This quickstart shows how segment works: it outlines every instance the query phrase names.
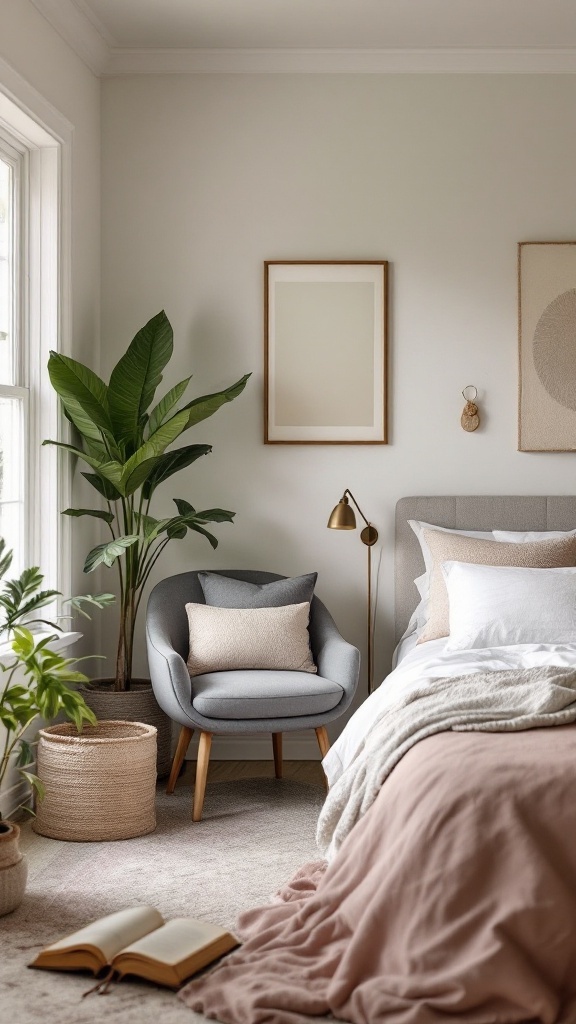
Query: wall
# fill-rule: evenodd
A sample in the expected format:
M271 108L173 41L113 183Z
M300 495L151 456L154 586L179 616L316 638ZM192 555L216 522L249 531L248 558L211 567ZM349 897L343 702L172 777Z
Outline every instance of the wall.
M166 514L172 495L186 498L198 507L217 504L238 511L236 524L217 528L221 543L214 555L201 538L174 543L158 566L156 578L190 567L259 567L291 575L318 569L318 594L326 600L345 636L365 650L365 552L357 534L327 531L326 518L346 486L380 530L377 626L377 677L385 673L392 645L394 504L400 495L435 493L570 493L573 489L574 457L516 452L517 358L516 244L521 240L576 237L576 76L185 76L122 77L103 81L103 371L109 372L119 351L146 320L164 306L175 328L176 352L166 385L194 372L192 395L218 389L250 370L254 373L244 395L195 430L192 440L212 442L214 453L171 482L156 510ZM265 446L262 442L262 354L263 260L264 259L388 259L390 263L390 444L385 447ZM462 389L470 383L478 388L483 427L472 435L461 430ZM142 641L138 661L145 667Z
M27 0L2 0L0 43L0 56L73 126L72 148L71 274L72 355L81 360L88 360L97 368L99 357L100 265L100 82ZM93 580L87 581L81 570L86 552L94 541L93 527L84 521L74 530L72 541L72 593L84 593L98 588ZM86 649L94 649L98 641L99 626L96 620L93 626L82 621ZM75 483L75 498L81 492Z

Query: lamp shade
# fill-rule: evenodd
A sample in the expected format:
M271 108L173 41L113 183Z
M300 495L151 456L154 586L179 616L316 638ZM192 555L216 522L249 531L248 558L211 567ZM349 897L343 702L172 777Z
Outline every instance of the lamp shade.
M349 504L346 496L343 496L333 510L330 516L327 524L328 528L343 530L352 530L356 529L356 519L354 511Z

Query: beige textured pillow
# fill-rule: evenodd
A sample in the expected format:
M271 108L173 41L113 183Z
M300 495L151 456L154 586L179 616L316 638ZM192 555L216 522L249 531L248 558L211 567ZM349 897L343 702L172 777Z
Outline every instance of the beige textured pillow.
M190 647L187 666L191 676L214 671L253 669L289 670L313 673L317 671L311 655L308 630L310 606L309 602L277 607L263 608L223 608L197 603L189 603L185 606L189 621Z
M418 643L449 635L449 608L447 591L441 567L444 561L455 561L482 565L536 568L551 568L572 566L576 565L576 537L570 537L538 542L512 543L484 540L444 533L431 529L423 532L432 556L432 566L430 574L430 592L428 610L428 619Z

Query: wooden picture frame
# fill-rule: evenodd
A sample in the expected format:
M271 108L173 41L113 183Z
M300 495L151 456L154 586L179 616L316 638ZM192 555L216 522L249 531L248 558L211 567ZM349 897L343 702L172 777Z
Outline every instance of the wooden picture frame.
M559 452L576 451L576 242L521 242L518 246L519 387L518 428L518 450L528 452Z
M387 444L387 295L388 261L266 261L264 265L265 399L264 442L268 444Z

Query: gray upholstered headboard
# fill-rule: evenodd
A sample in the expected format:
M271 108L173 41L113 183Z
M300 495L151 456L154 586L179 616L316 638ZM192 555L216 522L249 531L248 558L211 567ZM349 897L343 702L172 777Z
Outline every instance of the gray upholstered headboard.
M406 497L399 500L396 507L395 564L395 626L396 642L400 638L419 599L417 590L413 582L425 569L419 544L406 520L414 519L453 529L489 531L494 529L527 531L562 530L576 529L576 496L438 496L434 497Z

